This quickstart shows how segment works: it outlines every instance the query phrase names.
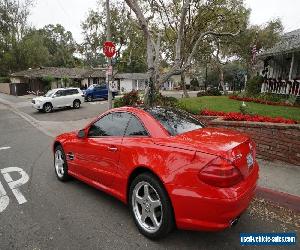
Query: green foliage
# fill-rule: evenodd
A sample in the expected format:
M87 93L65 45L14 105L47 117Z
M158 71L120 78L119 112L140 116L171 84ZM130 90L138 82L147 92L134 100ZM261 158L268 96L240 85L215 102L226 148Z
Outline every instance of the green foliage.
M43 76L41 80L46 83L50 83L54 81L56 79L54 77L50 76L45 76L44 78Z
M9 83L10 82L10 78L8 77L0 77L0 83Z
M163 96L160 92L158 95L157 93L156 100L156 105L159 106L160 106L177 107L178 103L178 99L174 97Z
M258 98L262 99L266 101L278 102L285 101L285 98L282 98L282 95L275 94L271 93L260 93L258 97Z
M249 97L255 97L260 94L261 90L261 86L263 82L263 77L259 76L255 76L253 77L247 81L246 86L246 95Z
M135 106L139 104L140 102L140 98L138 92L139 91L131 91L131 92L124 94L123 97L119 98L114 100L114 107L130 106Z
M206 96L221 96L222 94L217 88L214 88L210 89L204 92L199 92L197 93L197 97Z
M199 90L199 81L195 78L193 78L190 83L191 86L190 87L191 90Z

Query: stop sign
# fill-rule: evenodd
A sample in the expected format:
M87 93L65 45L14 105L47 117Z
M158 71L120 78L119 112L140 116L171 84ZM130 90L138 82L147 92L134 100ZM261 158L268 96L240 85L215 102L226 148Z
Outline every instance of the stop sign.
M116 52L115 44L114 43L110 41L106 41L105 43L104 41L103 48L103 52L106 56L110 58L114 56Z

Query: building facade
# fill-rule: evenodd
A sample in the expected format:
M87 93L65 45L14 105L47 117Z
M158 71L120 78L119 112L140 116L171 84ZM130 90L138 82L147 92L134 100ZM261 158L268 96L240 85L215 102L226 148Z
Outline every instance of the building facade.
M258 58L262 60L264 64L264 67L262 71L262 75L264 76L264 81L261 88L261 93L266 93L264 92L279 94L294 96L300 96L300 29L284 34L280 41L273 47L259 54Z

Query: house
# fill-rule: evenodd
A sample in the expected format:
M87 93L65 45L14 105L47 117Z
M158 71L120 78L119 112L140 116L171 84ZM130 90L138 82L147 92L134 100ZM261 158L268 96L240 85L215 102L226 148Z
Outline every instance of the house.
M115 79L119 80L119 90L122 92L129 92L133 90L144 90L148 83L148 79L149 79L148 75L145 73L119 73L121 74L116 74Z
M267 92L278 94L294 96L300 96L300 28L291 32L284 34L279 42L275 44L275 46L263 52L258 55L258 59L262 60L264 64L263 68L262 73L265 79L262 85L261 90L262 93Z
M74 68L52 67L42 67L34 69L30 69L14 73L10 75L10 93L13 95L24 95L30 92L44 92L49 89L63 87L73 86L85 88L93 84L103 84L106 80L106 69L102 68ZM144 90L146 85L148 82L148 77L146 73L125 73L123 74L116 74L114 78L118 85L118 90L121 92L129 92L132 90Z
M79 87L82 86L82 82L84 79L82 76L87 73L88 69L80 68L70 68L48 67L42 67L34 69L30 69L14 73L10 75L10 79L12 86L11 90L11 94L18 95L23 95L30 91L36 92L38 91L42 92L48 89L63 87L66 87L70 85Z

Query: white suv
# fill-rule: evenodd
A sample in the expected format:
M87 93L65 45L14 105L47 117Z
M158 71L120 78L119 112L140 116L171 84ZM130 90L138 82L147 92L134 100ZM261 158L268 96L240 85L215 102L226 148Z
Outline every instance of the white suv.
M54 109L66 107L72 107L76 109L80 108L81 103L85 102L84 101L84 95L80 89L78 88L60 88L56 89L53 89L48 91L44 96L33 98L32 103L33 107L39 111L43 111L47 113L51 112Z

